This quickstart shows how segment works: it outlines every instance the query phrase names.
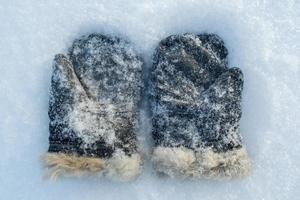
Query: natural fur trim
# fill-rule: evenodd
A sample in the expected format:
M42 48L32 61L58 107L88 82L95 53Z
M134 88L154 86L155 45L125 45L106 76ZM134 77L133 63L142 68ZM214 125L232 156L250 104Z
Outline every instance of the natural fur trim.
M139 154L134 154L130 156L122 155L115 155L111 158L106 159L98 158L83 157L71 155L60 153L47 153L44 157L44 161L50 170L49 177L54 180L61 176L72 176L95 175L106 175L116 180L123 181L129 181L135 179L140 173L141 163L141 159Z
M129 181L136 178L140 173L141 163L141 158L139 154L133 154L131 157L127 156L119 156L113 157L110 159L106 160L106 167L107 175L112 178L115 179L125 181Z
M226 178L241 177L246 176L250 173L251 169L251 162L245 149L241 148L226 152L219 153L215 152L209 148L199 151L194 151L190 149L183 147L174 148L168 147L158 147L154 149L152 160L153 160L155 169L160 173L168 175L171 177L181 177L210 178Z

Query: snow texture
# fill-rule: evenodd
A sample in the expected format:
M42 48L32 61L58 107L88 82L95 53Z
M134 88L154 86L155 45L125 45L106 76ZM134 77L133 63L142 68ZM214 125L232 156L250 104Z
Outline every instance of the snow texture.
M0 164L0 199L20 200L73 199L183 199L262 199L266 200L281 199L298 199L300 195L300 136L299 132L300 128L300 59L300 33L300 2L296 0L275 1L269 0L238 0L234 1L190 0L140 1L136 0L120 1L97 0L83 1L64 1L0 0L0 58L1 62L0 97L0 150L2 154ZM226 181L210 181L206 180L196 181L158 178L155 173L149 157L145 156L145 165L142 176L136 181L131 183L117 183L96 177L86 178L68 178L55 182L43 179L44 169L39 158L47 151L49 131L48 127L49 121L47 114L53 56L58 53L67 53L67 49L77 37L94 32L117 35L131 41L146 62L144 78L148 79L148 71L151 65L154 51L160 41L170 35L189 32L198 34L203 32L216 33L223 39L228 50L229 66L238 66L244 73L244 87L242 99L242 116L240 126L244 144L253 161L253 174L247 179ZM153 145L151 137L148 99L144 98L142 106L143 110L140 119L139 139L147 156L151 153Z

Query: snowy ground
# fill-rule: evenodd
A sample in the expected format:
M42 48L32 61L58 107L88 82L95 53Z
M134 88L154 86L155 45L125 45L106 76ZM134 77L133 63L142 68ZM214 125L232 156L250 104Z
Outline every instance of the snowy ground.
M192 199L300 199L300 86L300 0L264 1L251 0L247 1L175 0L143 2L139 0L115 1L110 0L104 1L95 0L85 1L66 1L0 0L0 70L1 74L0 85L0 152L2 153L0 161L0 199L20 200L71 199L131 199ZM65 52L74 38L93 31L104 33L119 35L132 41L145 59L149 68L152 51L161 39L171 34L189 32L199 33L204 31L217 33L224 39L229 50L230 65L241 67L245 75L245 86L243 98L243 115L241 123L242 134L247 148L254 163L254 171L252 176L244 180L224 181L183 181L157 178L154 173L149 162L146 163L143 175L134 183L117 183L95 178L76 179L72 178L53 182L43 179L43 169L39 158L48 148L48 118L47 113L52 60L55 53ZM141 142L147 145L144 151L150 151L149 119L145 113L142 118Z

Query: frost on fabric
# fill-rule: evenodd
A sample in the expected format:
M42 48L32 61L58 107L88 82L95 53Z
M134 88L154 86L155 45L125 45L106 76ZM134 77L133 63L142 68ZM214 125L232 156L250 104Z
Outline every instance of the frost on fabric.
M142 61L135 53L129 43L118 38L105 36L96 34L93 34L74 41L74 45L70 48L68 57L63 55L57 55L54 62L51 90L49 111L50 123L50 135L49 139L50 143L49 152L55 152L97 157L111 157L114 153L119 152L122 154L130 155L137 152L136 136L137 120L137 105L140 99L140 94L142 86L141 77L141 73Z
M186 34L181 36L177 35L168 37L161 42L154 55L154 62L152 70L151 87L151 101L153 117L153 136L156 146L161 147L173 148L177 147L190 149L196 152L203 152L209 149L217 154L242 148L242 145L239 126L239 121L241 117L241 96L243 85L243 75L240 69L236 68L228 68L227 55L227 51L222 40L217 35L209 34L194 35L192 34Z

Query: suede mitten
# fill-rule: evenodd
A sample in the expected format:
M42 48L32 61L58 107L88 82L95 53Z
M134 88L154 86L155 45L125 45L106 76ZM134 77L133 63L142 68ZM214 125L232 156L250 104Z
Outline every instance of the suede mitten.
M60 54L55 56L51 84L49 112L50 124L49 148L44 160L51 170L53 178L62 175L106 175L124 181L134 179L140 172L141 158L138 151L137 142L137 119L138 113L137 106L140 99L142 86L141 72L143 61L137 56L131 44L119 38L96 34L92 34L75 40L67 56Z
M171 36L161 41L154 55L154 61L152 69L150 88L153 129L152 133L155 144L153 155L154 166L158 173L176 177L216 178L225 177L238 177L247 175L250 170L250 161L241 140L239 123L241 116L241 100L243 85L243 74L239 68L229 68L227 58L228 52L221 38L214 34L203 34L199 35L189 34Z

